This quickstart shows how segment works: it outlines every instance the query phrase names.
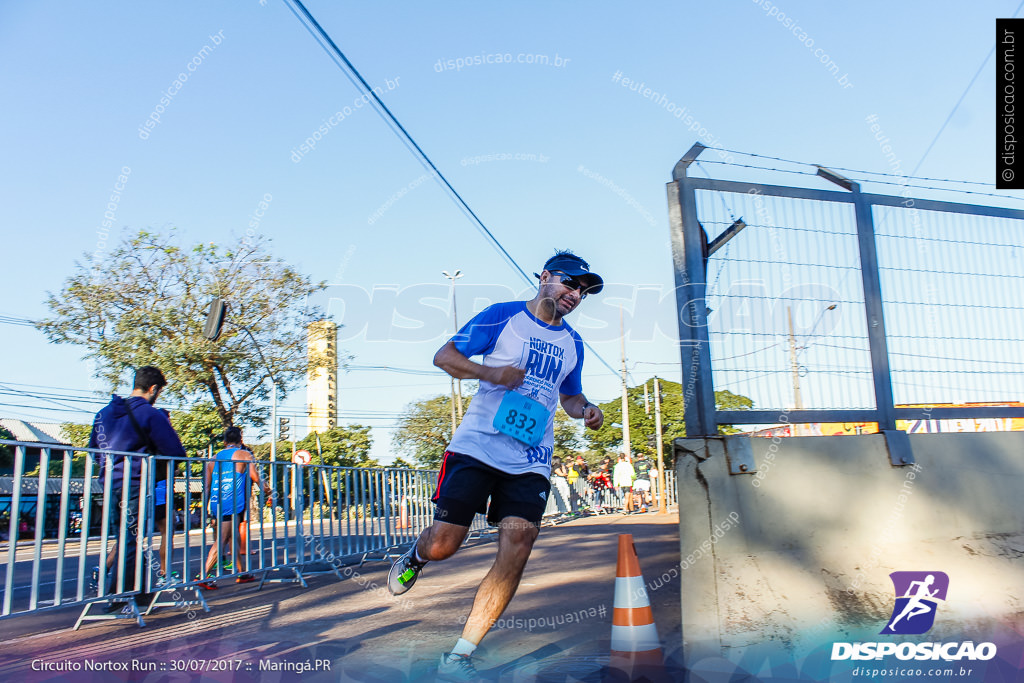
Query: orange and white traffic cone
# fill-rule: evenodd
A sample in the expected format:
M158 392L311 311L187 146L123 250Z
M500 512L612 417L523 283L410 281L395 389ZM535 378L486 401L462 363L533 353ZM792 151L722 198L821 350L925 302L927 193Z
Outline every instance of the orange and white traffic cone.
M407 501L405 496L402 496L400 503L400 519L396 529L406 529L410 528L408 509Z
M614 596L610 667L622 671L628 675L630 680L637 680L642 677L654 678L657 673L664 672L664 660L645 585L631 534L619 534L618 539L618 557Z

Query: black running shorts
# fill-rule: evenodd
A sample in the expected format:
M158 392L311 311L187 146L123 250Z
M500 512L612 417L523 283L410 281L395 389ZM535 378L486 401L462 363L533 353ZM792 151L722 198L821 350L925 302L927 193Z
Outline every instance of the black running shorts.
M492 526L509 516L521 517L538 527L545 510L550 487L549 480L538 473L512 474L506 473L465 454L445 452L438 479L437 489L432 499L435 504L435 519L465 527L470 526L476 513L487 513L487 520ZM487 502L489 496L491 501L488 509Z

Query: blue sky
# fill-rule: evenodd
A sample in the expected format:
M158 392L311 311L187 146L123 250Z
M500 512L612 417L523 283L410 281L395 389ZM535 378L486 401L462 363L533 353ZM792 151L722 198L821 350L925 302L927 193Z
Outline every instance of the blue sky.
M307 7L471 206L525 270L536 271L555 248L573 248L618 289L630 314L638 287L663 294L672 286L665 188L675 162L698 138L660 102L622 86L621 77L642 82L691 116L726 149L868 171L892 170L865 118L873 114L907 173L916 166L993 46L996 17L1012 16L1017 2L975 2L953 12L926 2L845 4L740 0L720 3L358 3L310 1ZM131 168L116 213L117 232L177 227L185 240L228 241L242 236L261 198L272 197L260 223L276 254L319 279L335 283L318 302L350 327L341 343L359 365L431 370L430 358L445 339L446 282L440 271L460 268L459 319L505 292L523 292L526 285L464 216L370 107L356 108L330 126L325 122L361 96L281 0L241 3L5 3L0 6L0 81L6 104L0 111L0 214L5 250L0 314L31 319L45 315L45 292L58 290L82 253L93 250L108 199L123 167ZM958 187L994 193L994 64L989 61L916 174L990 184ZM448 390L446 377L354 369L340 378L343 421L375 425L375 456L388 462L393 417L408 401ZM79 348L50 345L28 326L3 325L1 381L27 392L49 386L81 392L93 388ZM428 326L405 342L349 333L392 312L379 305L362 315L344 298L373 287L407 289L435 299L419 304ZM633 378L680 376L672 308L645 305L628 350ZM617 298L587 301L572 321L611 365L618 368ZM42 420L87 419L87 414L52 411L55 404L7 395L1 414ZM597 401L618 395L616 376L591 357L585 368L585 391ZM833 188L824 181L704 163L709 174ZM508 53L514 62L446 69L447 61ZM944 195L945 199L1022 207L1012 192L1006 198ZM144 140L138 132L169 89L177 89ZM295 151L323 124L329 131L295 162ZM179 89L173 81L206 46L210 47ZM516 63L519 55L546 55L550 65ZM840 69L834 76L813 53L820 48ZM284 402L297 412L304 403L301 390ZM870 191L893 192L892 186L865 186Z

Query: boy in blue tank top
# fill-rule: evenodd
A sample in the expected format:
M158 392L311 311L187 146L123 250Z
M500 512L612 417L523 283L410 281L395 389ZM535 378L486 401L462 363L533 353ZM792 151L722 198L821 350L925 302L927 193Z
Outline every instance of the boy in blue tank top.
M210 515L216 522L216 542L211 546L205 565L205 573L208 578L212 578L212 571L217 562L222 547L229 556L235 554L236 538L241 546L237 552L240 560L239 567L243 573L236 580L237 584L256 580L247 573L249 552L247 543L248 503L252 482L261 487L267 496L271 496L271 488L262 481L252 454L243 446L241 431L238 427L229 427L224 434L224 448L215 455L214 461L207 462L204 473L204 482L208 497L207 508ZM215 583L207 582L202 586L208 589L216 589ZM237 525L238 532L233 531Z

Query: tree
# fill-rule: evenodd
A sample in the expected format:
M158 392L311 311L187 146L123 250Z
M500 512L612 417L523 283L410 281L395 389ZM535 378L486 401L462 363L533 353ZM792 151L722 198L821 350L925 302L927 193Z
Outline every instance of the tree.
M330 466L355 467L380 467L379 462L369 457L372 441L369 426L354 425L347 427L337 427L319 434L320 447L322 454L322 459L318 453L316 433L311 433L297 443L297 448L312 453L312 463Z
M77 448L84 448L88 446L92 425L85 425L73 423L61 423L61 439ZM75 451L72 455L71 477L84 477L86 451ZM52 476L61 476L63 469L63 451L53 451L53 458L48 469L48 474ZM96 476L97 472L94 468L93 476Z
M556 411L554 422L554 455L560 458L567 463L575 458L579 452L580 441L579 430L579 422L568 416L562 409Z
M395 468L416 469L416 466L412 463L411 463L400 457L398 457L387 467Z
M4 445L0 445L0 469L7 470L13 470L14 458L14 446ZM0 426L0 439L11 440L15 440L13 434L4 428Z
M207 457L209 445L217 442L224 430L220 417L214 404L210 402L200 402L186 410L170 410L172 425L178 435L187 454L194 457Z
M306 298L327 286L272 258L266 238L244 238L228 248L204 242L185 249L178 245L174 230L164 235L143 231L116 244L101 264L87 253L58 294L49 293L46 302L53 316L39 321L36 326L53 342L85 346L85 357L97 361L96 376L115 388L127 370L149 364L161 368L170 382L163 397L182 401L205 395L212 403L223 428L238 422L260 425L266 420L266 410L256 405L270 394L266 379L273 374L282 399L306 372L326 365L326 357L306 358L307 324L320 316L317 310L306 311ZM215 296L229 301L230 309L222 336L214 342L201 335L209 303Z
M353 425L348 427L340 426L319 434L322 462L317 447L317 433L311 433L295 443L296 450L307 450L312 456L311 464L344 467L380 467L379 463L369 456L372 443L369 426ZM258 461L270 461L270 442L255 444L246 444ZM277 441L277 462L291 462L292 441Z
M715 391L715 401L717 410L749 410L753 408L753 403L752 399L741 395L735 394L727 390ZM738 433L741 431L731 425L718 425L718 431L722 434L731 434Z
M87 447L91 433L92 428L92 424L61 423L61 436L63 440L73 446L83 448Z
M650 414L645 412L644 385L626 389L629 406L630 444L632 453L656 457L657 449L656 443L649 443L648 438L656 434L655 416L652 392L653 384L647 383L650 402ZM661 379L662 432L665 452L671 454L671 444L674 439L686 436L682 384ZM622 420L621 397L599 405L605 416L605 426L599 431L586 430L585 439L591 449L603 451L617 450L621 448L623 435L621 426ZM752 408L754 402L749 398L726 391L717 391L715 395L718 409L742 410ZM733 433L738 431L728 425L720 425L719 433Z
M439 468L445 450L452 437L451 394L443 394L432 398L425 399L408 404L398 419L399 426L393 437L393 448L404 456L411 456L419 466L427 468ZM463 396L463 409L467 411L472 396Z

